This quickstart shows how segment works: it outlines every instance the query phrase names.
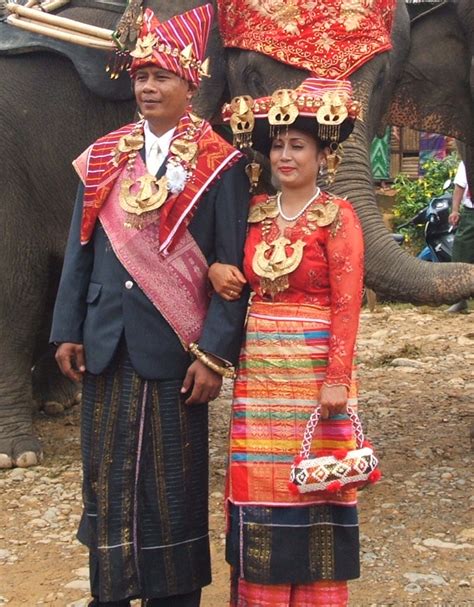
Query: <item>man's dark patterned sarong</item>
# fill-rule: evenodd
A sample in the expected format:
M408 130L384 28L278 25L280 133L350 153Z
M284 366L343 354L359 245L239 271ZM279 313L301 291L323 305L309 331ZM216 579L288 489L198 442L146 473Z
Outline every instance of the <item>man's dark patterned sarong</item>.
M211 583L208 531L208 428L207 405L185 405L180 394L182 380L151 381L142 379L133 369L125 350L121 350L107 370L100 376L85 373L83 389L82 430L83 486L84 511L78 534L79 540L89 547L91 556L91 593L102 601L116 601L130 597L155 598L187 593Z

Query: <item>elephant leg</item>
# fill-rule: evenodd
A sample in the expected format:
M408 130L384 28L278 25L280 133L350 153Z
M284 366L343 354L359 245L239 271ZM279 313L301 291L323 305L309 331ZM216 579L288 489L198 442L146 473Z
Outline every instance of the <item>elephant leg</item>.
M40 443L34 434L32 423L33 400L32 393L32 369L36 345L44 323L43 319L47 303L48 263L48 254L41 253L39 244L30 232L29 238L18 238L19 231L16 238L2 238L0 252L0 273L4 278L0 292L0 468L33 466L41 462L42 452ZM7 235L14 234L14 226L8 226Z
M35 364L33 371L33 396L34 400L45 413L51 415L62 413L80 401L80 386L62 375L54 358L55 348L52 346L48 346L44 354Z
M32 424L32 409L33 405L31 383L31 365L28 361L29 356L18 352L18 344L2 339L0 347L0 468L10 468L14 466L26 467L38 464L42 458L42 451L41 446L33 431Z

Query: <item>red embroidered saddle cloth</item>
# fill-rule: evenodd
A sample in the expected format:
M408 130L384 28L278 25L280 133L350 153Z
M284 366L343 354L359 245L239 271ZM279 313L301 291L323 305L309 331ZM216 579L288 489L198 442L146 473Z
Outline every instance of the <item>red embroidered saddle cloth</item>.
M312 72L321 77L339 79L345 78L376 54L391 49L390 35L396 0L218 0L220 29L225 46L260 52L277 60Z

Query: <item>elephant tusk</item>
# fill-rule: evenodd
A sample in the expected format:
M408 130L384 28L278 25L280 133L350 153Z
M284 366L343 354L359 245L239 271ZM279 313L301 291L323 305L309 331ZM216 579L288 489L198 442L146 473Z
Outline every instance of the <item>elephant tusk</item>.
M112 30L107 29L83 23L70 19L49 14L35 9L12 3L7 3L6 8L11 14L7 21L11 24L24 29L45 35L68 41L73 41L65 36L73 34L88 37L92 41L97 40L96 46L100 48L115 48L112 37ZM100 41L107 43L100 46ZM79 44L84 44L84 41L80 42L75 40ZM62 32L64 36L58 36Z

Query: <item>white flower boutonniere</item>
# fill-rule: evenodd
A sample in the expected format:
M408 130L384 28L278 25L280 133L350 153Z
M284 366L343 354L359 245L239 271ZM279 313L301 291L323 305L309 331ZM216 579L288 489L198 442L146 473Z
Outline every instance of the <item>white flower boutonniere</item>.
M167 182L167 186L169 190L172 194L177 194L183 191L185 185L188 178L188 174L185 168L182 165L169 162L168 161L166 173Z

